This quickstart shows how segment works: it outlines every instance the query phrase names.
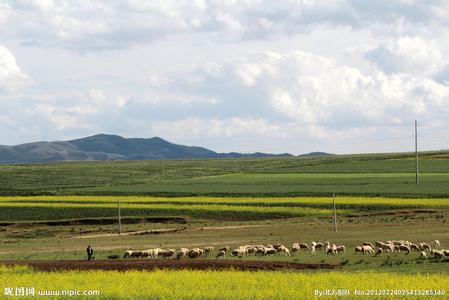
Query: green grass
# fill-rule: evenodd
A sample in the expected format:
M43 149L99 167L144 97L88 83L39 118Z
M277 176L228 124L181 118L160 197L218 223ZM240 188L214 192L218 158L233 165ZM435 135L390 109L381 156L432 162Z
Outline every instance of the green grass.
M292 196L330 196L334 191L339 195L356 195L402 197L449 197L449 173L425 173L420 176L420 185L415 185L415 174L411 173L322 173L287 173L283 174L235 174L205 177L189 179L165 181L131 185L114 185L77 189L72 190L78 194L117 195L133 195L140 194L147 195L192 196L198 195L221 196L231 195L240 197L249 195L266 197L275 196L279 197Z
M356 155L316 157L258 158L191 160L139 161L118 161L8 165L0 165L0 195L49 195L92 194L131 195L135 194L181 196L179 195L248 196L290 196L329 195L333 191L345 195L370 195L408 197L449 197L449 155L445 152L430 152L422 154L420 165L422 184L415 186L414 181L414 166L413 155L409 153Z

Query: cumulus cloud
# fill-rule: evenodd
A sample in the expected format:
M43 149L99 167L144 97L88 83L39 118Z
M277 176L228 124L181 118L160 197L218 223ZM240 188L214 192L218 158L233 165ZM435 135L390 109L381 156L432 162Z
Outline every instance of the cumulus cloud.
M25 84L29 79L28 75L20 69L16 62L14 55L4 46L0 45L0 90L4 90L9 91L14 90L21 86Z
M207 94L221 98L218 109L223 109L222 114L226 115L226 107L233 107L232 114L237 115L249 115L255 110L265 118L274 119L302 124L318 124L346 128L379 124L397 124L412 117L422 116L428 118L440 116L448 110L447 105L449 101L449 87L430 79L408 73L389 74L373 69L366 71L340 63L334 59L301 51L294 51L285 53L268 52L248 55L220 65L220 71L210 75L199 67L189 73L180 73L173 84L179 88L190 93ZM200 77L201 79L193 84L185 78Z
M2 109L0 120L4 126L3 136L12 141L74 137L101 132L107 132L131 136L145 136L158 135L191 144L219 146L230 150L231 140L236 147L245 144L246 149L296 152L303 143L312 144L317 141L323 145L330 140L344 140L346 146L368 135L379 138L386 132L394 137L405 134L413 118L419 118L422 123L438 127L440 133L449 127L446 117L449 105L449 63L444 55L449 49L449 6L446 1L383 0L375 1L342 0L240 1L95 1L12 0L0 2L0 33L5 47L0 47L0 86ZM266 144L265 138L277 139L275 143ZM26 84L33 77L33 85ZM18 62L9 49L13 49Z
M281 126L271 123L267 120L249 116L242 118L238 117L219 119L191 118L170 122L161 121L152 123L151 128L152 131L164 134L169 137L177 139L181 138L186 135L194 138L199 136L204 137L221 137L225 138L243 136L274 137L272 136L282 137L286 137L286 132L284 132Z
M366 57L387 74L396 73L408 73L417 76L427 76L434 73L441 68L442 58L442 52L437 42L431 40L431 41L418 37L402 37L394 41L389 41L367 51Z
M170 37L195 34L212 40L244 40L265 39L281 35L293 35L298 32L310 31L317 26L347 26L353 28L369 28L381 35L392 32L405 34L410 31L416 31L416 24L425 33L431 25L446 29L449 24L447 16L448 6L445 1L434 1L430 2L394 0L371 1L341 0L332 2L323 0L307 1L290 0L286 1L177 1L173 0L153 1L140 1L136 0L97 2L87 1L16 1L11 0L0 6L0 20L7 20L6 14L15 13L14 26L6 26L11 32L6 33L21 37L23 43L31 45L64 47L81 51L86 51L125 48L140 44L149 43Z

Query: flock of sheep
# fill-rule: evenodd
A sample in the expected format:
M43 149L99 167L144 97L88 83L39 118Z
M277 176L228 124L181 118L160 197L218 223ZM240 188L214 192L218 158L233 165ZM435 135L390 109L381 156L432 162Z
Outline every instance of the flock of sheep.
M310 243L310 247L307 243L295 242L290 249L282 244L272 244L264 245L260 244L254 245L243 245L232 250L227 246L219 248L215 256L217 258L223 258L228 255L241 258L248 255L261 256L269 256L277 254L289 256L304 251L314 254L318 251L324 251L324 253L331 255L336 255L340 253L345 253L346 249L344 245L340 245L332 244L327 241L325 242L315 241ZM441 250L432 249L430 245L424 242L418 243L412 243L408 241L401 240L397 241L385 241L387 242L376 241L374 246L371 242L365 242L361 245L355 247L355 254L371 254L378 256L390 252L405 252L407 255L413 251L420 251L420 258L427 258L426 250L432 256L436 258L442 258L449 257L449 250ZM123 258L175 258L179 259L186 258L205 258L214 251L214 247L210 246L209 247L188 249L189 248L173 249L167 249L155 248L141 251L131 250L125 251ZM441 248L439 240L434 240L434 248Z
M440 250L433 249L430 245L424 242L417 243L413 243L408 241L400 240L393 241L388 241L384 242L380 241L376 241L374 246L371 242L365 242L361 245L355 247L355 253L366 254L374 254L374 256L378 256L383 254L385 252L389 253L392 252L404 252L409 255L413 251L420 252L420 258L427 259L428 257L426 252L430 252L430 255L435 258L442 258L449 257L449 250L441 249L441 246L439 240L434 240L434 248L440 248Z

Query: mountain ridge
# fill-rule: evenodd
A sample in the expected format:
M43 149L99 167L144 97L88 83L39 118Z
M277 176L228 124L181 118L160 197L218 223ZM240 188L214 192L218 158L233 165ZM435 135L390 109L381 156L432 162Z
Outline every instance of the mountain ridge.
M269 157L294 156L288 153L272 154L259 152L243 154L235 152L223 153L219 153L203 147L193 146L188 146L172 143L160 137L144 138L125 138L118 135L106 134L98 134L82 138L65 141L53 141L55 142L42 141L9 146L0 145L0 164L19 163L38 163L72 161L90 161L113 160L147 160L180 159L221 158L246 157Z

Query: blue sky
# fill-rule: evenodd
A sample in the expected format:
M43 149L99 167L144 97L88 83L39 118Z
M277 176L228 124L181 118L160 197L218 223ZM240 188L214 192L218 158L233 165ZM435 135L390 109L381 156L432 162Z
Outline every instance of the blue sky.
M101 133L118 134L127 137L146 137L159 136L176 143L204 146L218 151L306 153L313 150L339 153L406 151L413 150L413 119L420 121L420 144L422 150L449 149L449 51L449 5L447 1L382 0L374 1L339 0L251 1L142 1L136 0L102 1L0 0L0 144L9 145L40 140L63 140Z

